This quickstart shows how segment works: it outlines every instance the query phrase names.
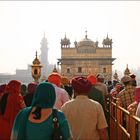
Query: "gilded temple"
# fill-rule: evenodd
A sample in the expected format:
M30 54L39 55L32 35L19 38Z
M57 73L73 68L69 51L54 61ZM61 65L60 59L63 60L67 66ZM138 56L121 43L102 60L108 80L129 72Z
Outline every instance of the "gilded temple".
M116 58L112 58L112 39L109 38L107 34L107 36L104 40L103 38L102 46L103 45L102 47L99 46L99 42L97 41L95 41L95 42L88 38L87 32L86 30L84 39L81 40L77 42L77 41L74 42L74 46L72 48L71 45L70 38L69 40L66 36L62 39L61 40L60 45L61 43L61 57L62 58L58 59L58 64L61 65L61 74L67 76L68 78L72 78L73 76L84 75L82 76L87 76L88 74L92 74L96 75L98 73L103 73L106 79L107 80L111 79L112 75L112 67L113 63L112 63L115 59Z

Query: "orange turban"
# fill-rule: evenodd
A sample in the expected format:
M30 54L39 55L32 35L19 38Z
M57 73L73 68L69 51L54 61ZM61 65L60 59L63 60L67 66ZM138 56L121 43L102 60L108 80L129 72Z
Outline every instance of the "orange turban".
M56 86L60 87L61 83L61 76L57 73L53 73L49 75L48 78L48 82L49 82L56 85Z
M95 85L97 81L96 77L94 75L90 75L88 77L87 75L87 79L93 84L91 85Z
M63 76L61 79L61 83L64 85L68 85L69 83L69 79Z

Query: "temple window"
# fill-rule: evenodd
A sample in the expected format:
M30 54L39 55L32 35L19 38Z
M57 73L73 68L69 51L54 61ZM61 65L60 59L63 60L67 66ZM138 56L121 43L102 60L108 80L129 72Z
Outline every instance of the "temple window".
M106 73L106 68L103 68L103 73Z
M82 73L82 67L78 67L78 73Z
M67 71L67 73L70 73L70 68L68 66Z

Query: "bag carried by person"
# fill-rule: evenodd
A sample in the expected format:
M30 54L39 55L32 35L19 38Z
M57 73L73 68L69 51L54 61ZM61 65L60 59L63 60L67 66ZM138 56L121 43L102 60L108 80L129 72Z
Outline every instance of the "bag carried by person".
M53 126L54 130L53 128L52 140L63 140L63 138L59 129L59 124L57 114L57 110L55 109L54 108L52 113L53 115Z

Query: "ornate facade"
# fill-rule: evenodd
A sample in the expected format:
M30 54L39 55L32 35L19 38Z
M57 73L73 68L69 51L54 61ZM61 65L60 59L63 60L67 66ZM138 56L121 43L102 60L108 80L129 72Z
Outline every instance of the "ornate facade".
M69 45L71 44L69 39L65 36L63 40L62 38L60 43L61 45L61 57L62 58L58 59L58 64L61 65L61 74L68 77L68 78L72 78L73 76L84 75L82 76L87 76L88 74L92 74L96 75L98 73L103 73L106 79L107 80L111 79L112 75L112 63L115 59L116 58L112 58L112 39L109 38L107 34L107 37L102 41L103 46L101 47L98 46L98 41L95 42L88 38L87 33L87 31L86 30L85 38L78 42L76 41L74 42L74 46L72 47Z

